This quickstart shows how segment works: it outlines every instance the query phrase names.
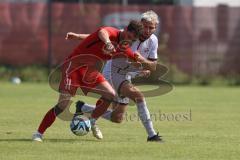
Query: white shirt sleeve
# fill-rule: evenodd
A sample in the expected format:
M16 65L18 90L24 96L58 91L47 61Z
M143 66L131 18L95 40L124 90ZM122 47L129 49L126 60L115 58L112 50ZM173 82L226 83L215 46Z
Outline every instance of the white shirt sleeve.
M153 34L151 39L152 41L151 49L150 49L148 58L151 59L156 59L157 61L158 56L157 52L158 48L158 40L156 36L154 35Z

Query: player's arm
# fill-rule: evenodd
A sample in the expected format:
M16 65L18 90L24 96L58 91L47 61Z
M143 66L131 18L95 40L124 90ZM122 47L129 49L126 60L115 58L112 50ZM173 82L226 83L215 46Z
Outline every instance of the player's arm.
M156 69L157 62L156 61L152 61L145 58L138 52L135 52L135 53L129 48L125 50L125 55L133 61L134 61L133 65L135 65L137 67L144 67L142 68L148 70L152 71L156 70Z
M158 48L158 41L157 37L155 38L153 38L152 41L152 47L150 48L149 55L147 59L147 60L152 62L154 65L153 65L155 69L151 71L155 71L156 69L158 56L157 52Z
M145 77L149 77L151 73L151 71L149 70L144 70L140 71L140 76Z
M149 70L143 70L134 72L129 72L126 74L126 78L130 80L130 79L138 77L149 77L151 73L151 71Z
M107 30L103 28L99 30L98 35L99 39L105 44L105 47L104 48L107 53L117 52L116 51L114 45L112 44L110 40L110 36Z
M68 32L65 38L67 40L82 40L88 37L90 35L88 34L79 34L72 32Z
M150 60L143 57L140 53L136 52L135 54L136 60L136 62L138 62L142 64L143 68L151 71L155 71L156 70L157 62L157 61Z
M147 59L142 56L141 55L140 53L136 53L138 56L139 60L138 60L141 64L143 67L143 68L153 71L155 71L157 67L157 57L158 57L157 55L158 41L156 37L155 39L153 39L152 47L151 47L148 58Z
M157 50L158 52L158 41L157 37L152 39L152 44L151 42L152 45L150 49L148 58L147 59L151 61L157 61L158 57Z
M139 52L135 52L135 54L130 48L126 48L122 54L121 52L117 54L112 58L119 58L119 56L127 56L131 62L132 61L133 61L133 65L137 67L144 67L142 68L148 70L152 71L156 70L156 68L157 62L155 61L151 61L143 57Z
M140 70L140 71L137 71L135 72L136 76L135 77L149 77L151 73L151 71L150 70ZM131 72L134 73L134 72ZM134 78L134 77L133 78Z

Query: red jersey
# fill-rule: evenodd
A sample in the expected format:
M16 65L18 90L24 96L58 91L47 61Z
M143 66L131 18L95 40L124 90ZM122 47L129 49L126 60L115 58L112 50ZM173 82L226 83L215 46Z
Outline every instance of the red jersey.
M120 55L124 55L132 59L135 59L135 55L129 47L125 47L122 45L116 49L118 51L112 55L112 56L104 53L103 48L106 45L99 39L98 34L99 30L104 29L108 32L110 40L114 44L120 44L120 32L118 29L111 27L102 27L95 32L91 34L78 45L71 54L65 61L62 68L62 77L59 88L60 92L67 92L71 94L71 95L75 95L78 87L80 87L85 94L92 89L102 82L106 81L104 77L100 72L101 69L104 65L104 61L111 59L114 56Z
M104 53L103 49L105 45L103 41L98 37L98 34L99 30L103 29L107 31L108 32L110 41L114 44L119 44L120 42L120 30L117 29L112 27L101 27L95 32L91 34L78 45L71 54L68 58L71 58L76 56L85 55L83 54L92 55L89 57L95 56L104 61L108 60L112 58L112 56L105 53ZM124 54L130 58L134 59L134 54L130 48L130 47L123 51ZM87 63L90 61L84 61ZM92 59L90 58L89 60L91 61Z

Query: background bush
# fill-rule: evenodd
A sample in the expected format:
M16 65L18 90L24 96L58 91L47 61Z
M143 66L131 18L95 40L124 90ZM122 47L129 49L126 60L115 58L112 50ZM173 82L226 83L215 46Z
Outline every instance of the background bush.
M196 76L187 74L177 68L176 65L172 65L168 66L166 65L164 68L160 67L157 68L157 71L153 72L150 77L146 78L137 78L132 81L135 83L145 83L150 84L159 83L159 80L164 80L176 85L184 85L188 84L197 85L229 85L231 86L240 85L240 75L236 74L222 75ZM32 65L32 66L17 67L7 66L0 66L0 80L3 81L10 81L12 77L18 77L24 82L47 82L48 80L48 74L49 76L48 68L45 66ZM165 68L167 70L165 73ZM160 65L163 66L165 65Z
M48 79L48 71L47 67L41 66L32 66L18 67L4 66L0 66L0 79L4 81L8 81L11 80L12 77L19 77L22 81L27 82L46 82Z

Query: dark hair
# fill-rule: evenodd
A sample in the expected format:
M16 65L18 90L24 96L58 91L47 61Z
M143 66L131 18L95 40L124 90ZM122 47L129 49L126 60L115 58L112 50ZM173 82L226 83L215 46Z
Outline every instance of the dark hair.
M129 32L133 32L138 38L143 29L143 24L140 22L135 20L131 20L128 25L127 28L127 29Z

